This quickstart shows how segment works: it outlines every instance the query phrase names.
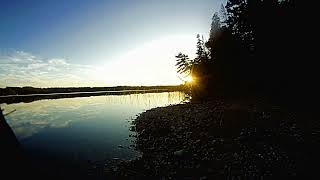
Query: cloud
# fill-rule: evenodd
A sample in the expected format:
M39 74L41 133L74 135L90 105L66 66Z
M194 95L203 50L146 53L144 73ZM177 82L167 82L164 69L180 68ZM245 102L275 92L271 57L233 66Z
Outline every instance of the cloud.
M10 51L8 52L0 52L0 87L13 86L23 86L46 87L52 87L93 86L99 85L99 82L93 79L87 78L88 74L92 73L93 69L91 66L87 65L74 64L68 63L66 59L61 58L57 58L47 59L39 57L23 51Z
M49 64L56 65L70 65L63 59L52 59L48 61Z
M42 60L31 54L23 51L18 51L11 50L7 51L1 51L0 54L0 64L23 64L34 63L38 63L42 62Z

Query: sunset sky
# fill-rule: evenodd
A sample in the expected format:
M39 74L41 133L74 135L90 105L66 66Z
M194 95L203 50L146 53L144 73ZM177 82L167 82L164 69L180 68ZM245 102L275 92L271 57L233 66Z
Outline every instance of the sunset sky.
M194 57L196 45L196 34L203 34L206 38L208 34L213 13L219 11L221 4L226 0L0 0L0 87L13 86L58 87L87 86L147 85L165 85L181 83L176 72L174 56L180 51Z

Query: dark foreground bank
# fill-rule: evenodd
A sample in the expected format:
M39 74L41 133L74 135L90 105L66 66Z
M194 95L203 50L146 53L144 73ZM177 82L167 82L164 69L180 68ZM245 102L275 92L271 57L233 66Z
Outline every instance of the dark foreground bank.
M203 103L183 104L152 109L141 114L134 122L132 130L137 132L136 149L142 152L142 157L136 160L128 162L122 162L116 172L117 177L127 179L315 179L320 178L317 171L318 170L320 143L319 139L320 124L315 115L308 112L293 112L282 107L254 100L243 103L232 101L214 101Z
M60 176L55 174L47 174L32 166L32 164L30 160L24 151L17 139L14 133L10 127L7 123L1 107L0 108L0 179L10 179L14 180L23 179L31 179L36 180L45 179L50 180L63 179L67 179L67 175ZM81 179L80 176L76 179Z

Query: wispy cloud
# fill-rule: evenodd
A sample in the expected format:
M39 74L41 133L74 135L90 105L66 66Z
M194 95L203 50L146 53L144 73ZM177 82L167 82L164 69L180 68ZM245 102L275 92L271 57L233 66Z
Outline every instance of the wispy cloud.
M88 78L93 71L93 67L88 65L84 65L68 63L66 59L61 58L57 58L47 59L39 57L23 51L15 51L11 50L6 52L0 52L0 87L13 86L23 86L46 87L59 87L64 86L68 87L73 86L94 86L100 83L92 79Z

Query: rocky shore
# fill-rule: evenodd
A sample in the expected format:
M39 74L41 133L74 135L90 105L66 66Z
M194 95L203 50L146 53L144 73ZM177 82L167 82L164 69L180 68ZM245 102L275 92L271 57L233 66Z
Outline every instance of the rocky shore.
M126 179L251 179L291 179L312 178L317 174L319 155L319 123L314 117L288 111L276 106L268 105L260 105L256 103L247 104L229 103L222 101L213 101L202 103L190 103L152 109L140 114L134 122L132 128L137 134L136 149L143 153L142 157L132 161L121 162L117 171L117 176Z

